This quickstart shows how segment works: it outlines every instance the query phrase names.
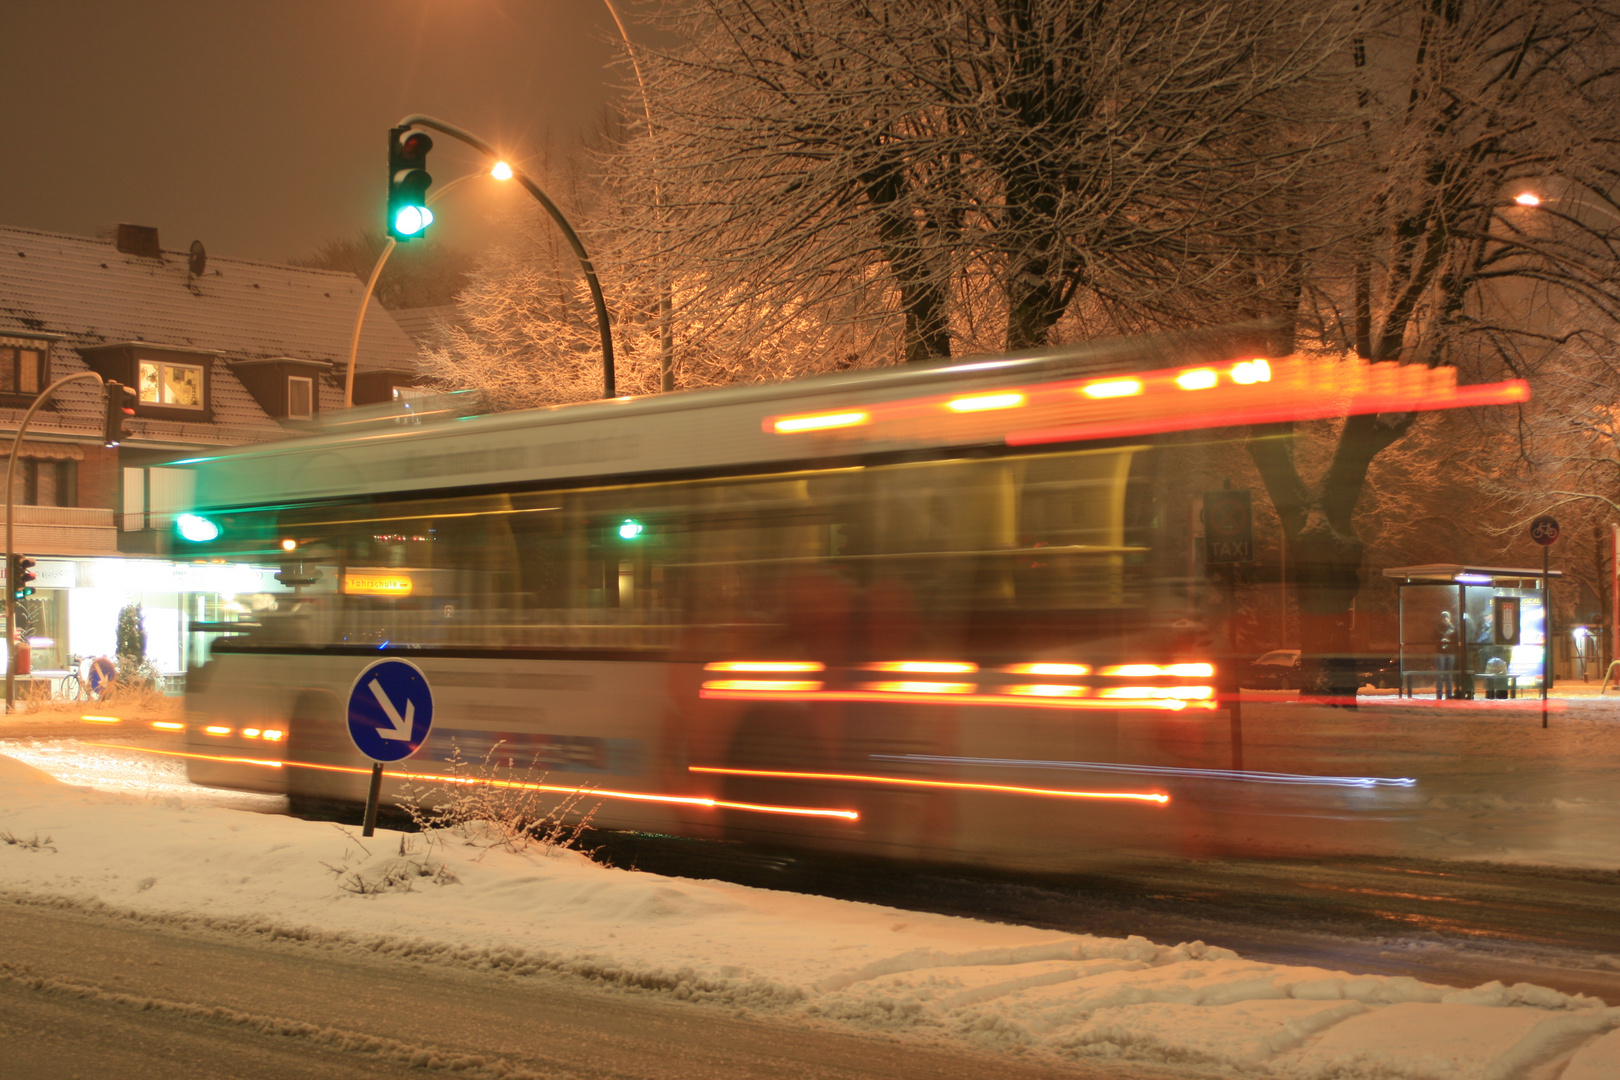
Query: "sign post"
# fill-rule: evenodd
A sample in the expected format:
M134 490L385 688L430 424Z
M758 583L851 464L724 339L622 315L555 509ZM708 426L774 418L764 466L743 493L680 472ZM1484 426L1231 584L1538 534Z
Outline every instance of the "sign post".
M1243 770L1242 710L1235 642L1237 564L1253 562L1253 533L1251 492L1247 489L1228 489L1207 491L1203 495L1206 565L1228 564L1227 586L1228 654L1222 688L1227 696L1233 770Z
M407 660L386 659L374 662L361 671L352 687L347 710L348 731L356 748L374 761L364 819L363 836L374 835L384 763L406 759L415 753L425 741L432 726L433 698L427 679L421 670Z
M1547 514L1534 519L1530 527L1531 538L1543 547L1544 561L1542 583L1543 602L1544 644L1543 669L1541 683L1542 727L1548 728L1548 701L1553 643L1552 608L1550 593L1550 546L1560 538L1560 526L1556 519Z

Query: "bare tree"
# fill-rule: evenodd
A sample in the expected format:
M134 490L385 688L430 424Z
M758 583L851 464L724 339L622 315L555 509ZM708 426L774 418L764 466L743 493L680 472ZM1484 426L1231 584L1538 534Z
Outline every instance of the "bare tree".
M1249 250L1254 233L1288 227L1280 212L1320 218L1320 207L1267 198L1290 189L1327 136L1297 110L1284 121L1282 100L1321 77L1348 22L1336 0L1205 0L1169 5L1150 0L827 0L680 0L668 6L676 47L642 50L640 59L655 127L627 143L616 169L625 176L656 176L658 191L638 220L646 259L683 267L688 279L718 285L744 282L767 307L818 308L825 318L902 318L905 360L951 355L954 324L966 310L1002 329L1000 346L1016 349L1045 343L1066 312L1099 295L1125 306L1192 285L1251 291L1254 283L1223 270L1221 251Z
M1323 345L1352 348L1367 360L1455 364L1474 373L1536 375L1572 343L1589 339L1620 314L1614 267L1616 225L1579 212L1582 198L1611 208L1620 107L1616 9L1609 4L1534 0L1399 0L1386 5L1351 54L1359 77L1354 107L1361 120L1360 150L1344 178L1362 198L1340 247L1302 263L1301 336ZM1297 465L1291 428L1256 430L1250 448L1289 537L1308 629L1307 647L1326 655L1343 650L1364 551L1353 521L1373 460L1409 432L1418 414L1351 417L1338 426L1325 470L1307 477ZM1519 205L1513 197L1524 186L1558 194L1563 211Z

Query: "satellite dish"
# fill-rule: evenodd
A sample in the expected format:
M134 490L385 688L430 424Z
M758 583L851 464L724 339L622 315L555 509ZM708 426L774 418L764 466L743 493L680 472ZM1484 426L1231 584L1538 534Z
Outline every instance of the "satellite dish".
M206 265L206 252L204 246L200 240L193 240L189 249L189 271L192 277L200 277L204 272Z

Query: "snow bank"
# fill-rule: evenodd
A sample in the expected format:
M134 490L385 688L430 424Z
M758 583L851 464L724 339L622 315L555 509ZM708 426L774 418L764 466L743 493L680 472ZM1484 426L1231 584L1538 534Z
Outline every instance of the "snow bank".
M342 942L388 954L523 973L556 970L814 1022L846 1024L905 1037L1060 1060L1134 1058L1237 1071L1249 1077L1488 1080L1563 1069L1564 1080L1620 1076L1620 1012L1597 1000L1521 984L1457 990L1420 981L1251 962L1223 948L1070 935L705 881L674 879L598 866L579 856L440 846L386 831L367 841L330 825L198 805L176 798L142 800L59 784L38 771L0 755L0 839L0 887L10 894L96 904L164 920Z

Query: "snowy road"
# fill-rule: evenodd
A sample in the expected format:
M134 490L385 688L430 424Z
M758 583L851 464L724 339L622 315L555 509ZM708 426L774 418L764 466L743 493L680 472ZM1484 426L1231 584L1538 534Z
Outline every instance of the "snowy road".
M671 1000L664 994L598 988L555 974L518 976L427 964L284 938L272 941L62 907L0 902L0 1048L0 1079L55 1080L97 1075L132 1080L288 1080L422 1076L422 1066L445 1068L467 1077L728 1080L767 1077L825 1080L996 1077L1011 1080L1146 1080L1171 1074L1146 1066L1049 1067L806 1025L778 1023Z

